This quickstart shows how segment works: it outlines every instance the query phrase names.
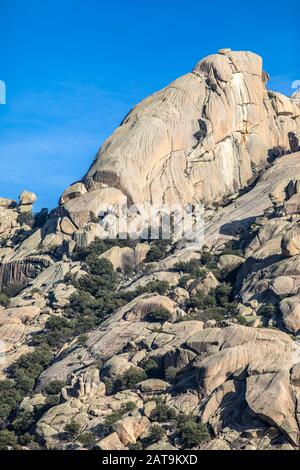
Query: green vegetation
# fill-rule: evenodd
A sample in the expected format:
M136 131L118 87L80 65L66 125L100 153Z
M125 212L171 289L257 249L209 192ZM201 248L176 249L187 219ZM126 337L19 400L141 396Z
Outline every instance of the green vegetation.
M18 214L17 221L21 226L24 225L26 225L30 227L31 229L34 225L34 216L32 212L30 211L28 212L22 212Z
M205 294L202 290L198 290L195 294L191 295L190 299L186 306L188 308L193 309L197 309L196 312L189 313L192 318L204 321L214 319L218 321L237 315L238 312L236 306L236 302L232 302L232 288L230 284L225 283L221 283L216 289L212 289L209 294Z
M128 446L129 450L143 450L144 447L143 446L141 442L139 441L133 444L131 444Z
M277 314L277 307L272 304L266 304L261 307L259 311L259 314L266 317L271 317Z
M52 358L52 354L49 348L45 346L40 346L30 353L22 355L9 369L10 378L14 379L17 389L22 393L27 394L33 391L35 384L37 379L43 371L49 364Z
M149 430L148 432L148 436L143 439L142 438L142 443L146 446L152 445L158 442L163 439L166 434L166 432L164 428L159 425L152 425Z
M248 324L247 320L244 316L240 315L237 315L236 318L237 322L241 325L243 326L247 326Z
M151 262L156 262L161 260L165 258L167 254L168 249L171 243L167 240L156 240L156 241L152 243L149 251L147 254L145 261L146 263Z
M20 390L17 389L15 383L11 380L2 380L0 383L0 425L4 425L12 411L22 399L23 395Z
M204 268L201 264L199 260L194 260L193 258L193 260L186 262L179 262L175 264L174 269L190 276L194 278L200 277L206 270Z
M96 238L88 247L82 248L77 248L74 255L76 261L77 260L89 262L86 259L91 256L95 258L109 249L115 246L124 247L129 247L134 248L138 242L133 240L127 239L122 240L117 238L115 239L108 239L104 240Z
M165 380L168 382L172 384L175 383L177 371L178 370L174 367L168 367L165 372Z
M150 358L147 358L140 363L140 367L142 367L145 372L147 376L147 378L162 378L162 373L155 360Z
M154 310L150 311L147 315L145 319L149 322L158 322L162 323L170 320L171 319L171 315L169 311L163 307L159 307L161 308L157 308Z
M35 423L34 415L30 412L22 410L17 415L15 419L13 420L11 425L13 430L17 435L21 435L25 433L30 430L31 426Z
M6 450L9 448L16 449L18 444L17 437L14 432L13 432L6 430L0 430L0 450Z
M135 386L138 383L148 378L145 371L144 370L140 370L134 367L130 367L127 371L125 371L123 375L117 379L114 383L114 391L128 390Z
M120 409L112 412L111 414L105 417L104 425L105 427L105 433L108 434L112 431L111 427L115 422L119 420L126 414L132 411L136 406L134 403L129 401L129 402L122 403Z
M72 420L72 421L66 424L64 430L65 432L71 436L75 436L79 434L80 430L80 424L74 420Z
M157 404L156 408L152 411L151 416L150 415L151 420L160 422L161 423L167 422L175 419L177 415L175 410L173 408L158 401Z
M180 415L180 416L177 422L177 433L180 440L181 445L183 449L189 449L197 446L201 443L208 440L210 436L206 425L200 422L198 422L194 416L190 416Z
M33 228L37 229L43 227L49 218L49 210L46 208L42 208L40 212L36 213L34 216L34 223Z
M9 418L12 412L24 397L32 392L35 386L36 380L49 363L52 357L49 349L39 347L34 352L23 355L10 367L8 373L11 380L6 380L0 381L0 424L4 425ZM29 422L28 416L24 417L23 415L16 418L14 424L15 430L19 432L23 425L22 422Z
M10 298L12 298L18 295L25 287L25 285L21 283L17 283L11 283L6 286L3 287L0 293Z
M56 395L60 393L62 388L66 385L65 384L63 381L57 380L55 380L46 385L45 389L45 393L48 395Z
M91 433L90 432L86 432L82 434L81 434L78 439L83 446L87 448L90 448L94 446L96 442L95 436Z
M9 306L10 302L10 298L8 296L1 292L0 295L0 305L6 308Z

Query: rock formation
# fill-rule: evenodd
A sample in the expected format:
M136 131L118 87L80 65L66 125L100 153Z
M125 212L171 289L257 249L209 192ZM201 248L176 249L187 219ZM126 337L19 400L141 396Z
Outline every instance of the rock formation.
M36 196L27 190L22 193L18 201L0 198L0 430L8 428L23 446L25 433L29 448L124 450L142 448L152 450L231 450L300 449L300 309L300 106L297 92L290 98L267 89L267 74L263 71L261 58L250 52L236 52L224 49L199 62L194 70L138 104L102 146L86 176L66 189L60 198L59 207L50 212L43 224L37 225L32 212ZM205 203L205 247L178 236L166 242L146 239L126 240L114 238L113 217L128 204L194 204ZM131 234L139 234L144 224L142 211L128 211L128 229Z
M288 152L295 152L299 149L300 109L297 100L288 98L279 93L269 91L266 87L266 75L262 67L262 58L250 52L238 52L227 49L201 60L191 72L181 77L162 90L145 99L126 116L121 125L103 144L87 174L80 183L76 183L66 190L61 198L61 203L72 222L79 228L88 221L90 214L96 215L109 204L121 204L126 196L129 203L184 204L202 202L208 205L213 202L217 202L247 186L267 165L269 160Z

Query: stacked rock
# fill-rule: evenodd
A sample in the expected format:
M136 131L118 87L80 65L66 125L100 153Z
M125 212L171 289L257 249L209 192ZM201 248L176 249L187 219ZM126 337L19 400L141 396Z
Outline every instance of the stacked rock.
M37 197L35 193L25 190L20 194L19 199L18 212L21 213L27 212L31 212L33 204L37 201Z

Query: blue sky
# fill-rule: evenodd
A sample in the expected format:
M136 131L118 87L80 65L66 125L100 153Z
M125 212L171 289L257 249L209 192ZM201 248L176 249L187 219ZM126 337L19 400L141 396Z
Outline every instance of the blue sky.
M198 0L139 0L0 0L0 80L4 80L7 88L7 105L0 105L0 196L15 198L25 188L36 192L38 196L37 208L55 206L62 191L70 184L84 175L104 139L112 132L132 106L149 94L161 88L180 75L189 71L199 59L226 46L236 50L251 50L264 56L264 67L271 75L270 88L288 94L292 93L291 82L300 78L299 61L300 55L299 44L300 34L298 24L299 5L297 0L285 0L284 5L268 0L203 2Z

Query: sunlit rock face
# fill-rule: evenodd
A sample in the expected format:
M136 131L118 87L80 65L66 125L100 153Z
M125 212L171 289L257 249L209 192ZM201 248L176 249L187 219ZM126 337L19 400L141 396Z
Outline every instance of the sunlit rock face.
M297 151L299 146L300 108L298 101L267 90L266 85L268 75L263 71L261 58L254 53L224 49L198 62L192 72L179 78L162 90L150 96L137 105L125 118L119 128L104 142L87 174L83 179L80 192L67 190L68 199L74 199L67 209L73 221L77 217L73 212L87 210L90 199L95 206L95 198L87 196L85 191L94 192L98 203L106 201L106 188L115 188L114 199L120 199L120 192L128 198L129 202L166 204L204 202L208 205L214 201L218 201L246 186L269 161L280 154ZM62 204L66 198L62 196Z

